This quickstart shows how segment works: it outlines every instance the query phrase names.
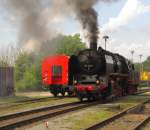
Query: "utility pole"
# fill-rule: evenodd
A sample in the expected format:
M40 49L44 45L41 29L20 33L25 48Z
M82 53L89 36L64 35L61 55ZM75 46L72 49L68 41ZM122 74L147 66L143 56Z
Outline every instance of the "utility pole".
M143 55L141 54L139 55L140 59L140 73L144 72L143 71L143 67L142 60Z
M131 61L132 59L132 64L133 62L133 60L134 50L129 51L131 52L132 57Z
M103 36L104 41L105 39L105 51L107 49L106 46L107 41L109 38L109 36L105 35L106 36Z

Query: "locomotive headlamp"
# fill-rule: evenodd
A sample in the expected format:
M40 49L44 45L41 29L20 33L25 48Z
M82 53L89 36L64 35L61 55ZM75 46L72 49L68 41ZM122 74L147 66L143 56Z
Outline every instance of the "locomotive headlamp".
M96 80L96 84L100 84L100 81L98 80Z

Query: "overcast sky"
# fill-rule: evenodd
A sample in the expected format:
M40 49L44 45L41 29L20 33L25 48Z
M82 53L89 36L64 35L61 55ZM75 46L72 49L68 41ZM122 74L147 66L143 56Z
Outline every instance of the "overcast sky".
M120 1L109 4L111 3L97 3L94 8L97 10L98 14L99 26L101 33L100 32L100 37L101 37L106 34L110 37L107 47L108 50L119 53L127 57L127 58L131 58L130 50L135 50L134 59L134 61L139 61L139 55L143 53L143 60L148 56L150 56L150 0L118 0ZM18 29L15 22L15 18L16 16L7 16L6 11L5 9L0 8L0 48L4 48L10 44L14 45L17 41L17 33ZM81 27L78 22L74 17L65 17L59 16L54 19L53 20L53 28L62 33L67 34L82 33L82 31ZM99 41L99 46L104 46L104 42L101 38Z

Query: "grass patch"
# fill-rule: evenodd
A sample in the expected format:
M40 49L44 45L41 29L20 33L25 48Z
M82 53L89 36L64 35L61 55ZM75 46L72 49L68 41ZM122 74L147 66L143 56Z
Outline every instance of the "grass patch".
M4 97L0 97L0 105L4 103L12 103L26 100L40 98L45 97L49 97L50 95L50 93L49 92L45 93L47 92L19 92L21 93L17 93L13 96Z
M143 128L141 129L143 130L150 130L150 123L149 123Z
M92 110L88 110L86 113L82 114L78 117L72 118L74 117L70 117L67 119L65 119L65 123L69 122L73 122L72 127L71 125L71 130L79 130L87 127L97 122L102 121L106 119L114 114L114 112L110 111L105 110L107 109L103 109L95 108L95 109L93 108Z
M45 100L38 102L40 101L36 102L32 103L33 102L29 103L31 102L27 103L25 103L17 105L17 102L16 104L17 106L8 107L7 109L0 108L0 114L1 116L5 114L13 113L25 110L27 110L40 107L48 105L57 105L67 103L78 101L76 98L62 98L64 99L56 98L51 98L46 100Z
M137 104L141 102L141 103L145 101L146 100L150 99L150 96L147 96L146 94L143 94L139 95L135 95L131 96L123 97L124 98L116 101L115 102L115 103L119 103L122 108L127 108Z
M8 97L0 97L0 104L3 104L8 103L6 104L10 103L17 102L19 101L33 99L25 96L10 96Z

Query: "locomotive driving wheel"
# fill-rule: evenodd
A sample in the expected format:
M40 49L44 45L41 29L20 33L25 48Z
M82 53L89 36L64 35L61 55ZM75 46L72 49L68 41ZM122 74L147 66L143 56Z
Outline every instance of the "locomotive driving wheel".
M73 95L73 92L68 92L68 95L71 96Z
M61 93L64 98L65 95L65 91L62 91Z
M55 96L53 97L57 97L58 95L58 93L56 92L51 93Z
M79 97L79 99L82 103L83 102L83 98L81 97Z

